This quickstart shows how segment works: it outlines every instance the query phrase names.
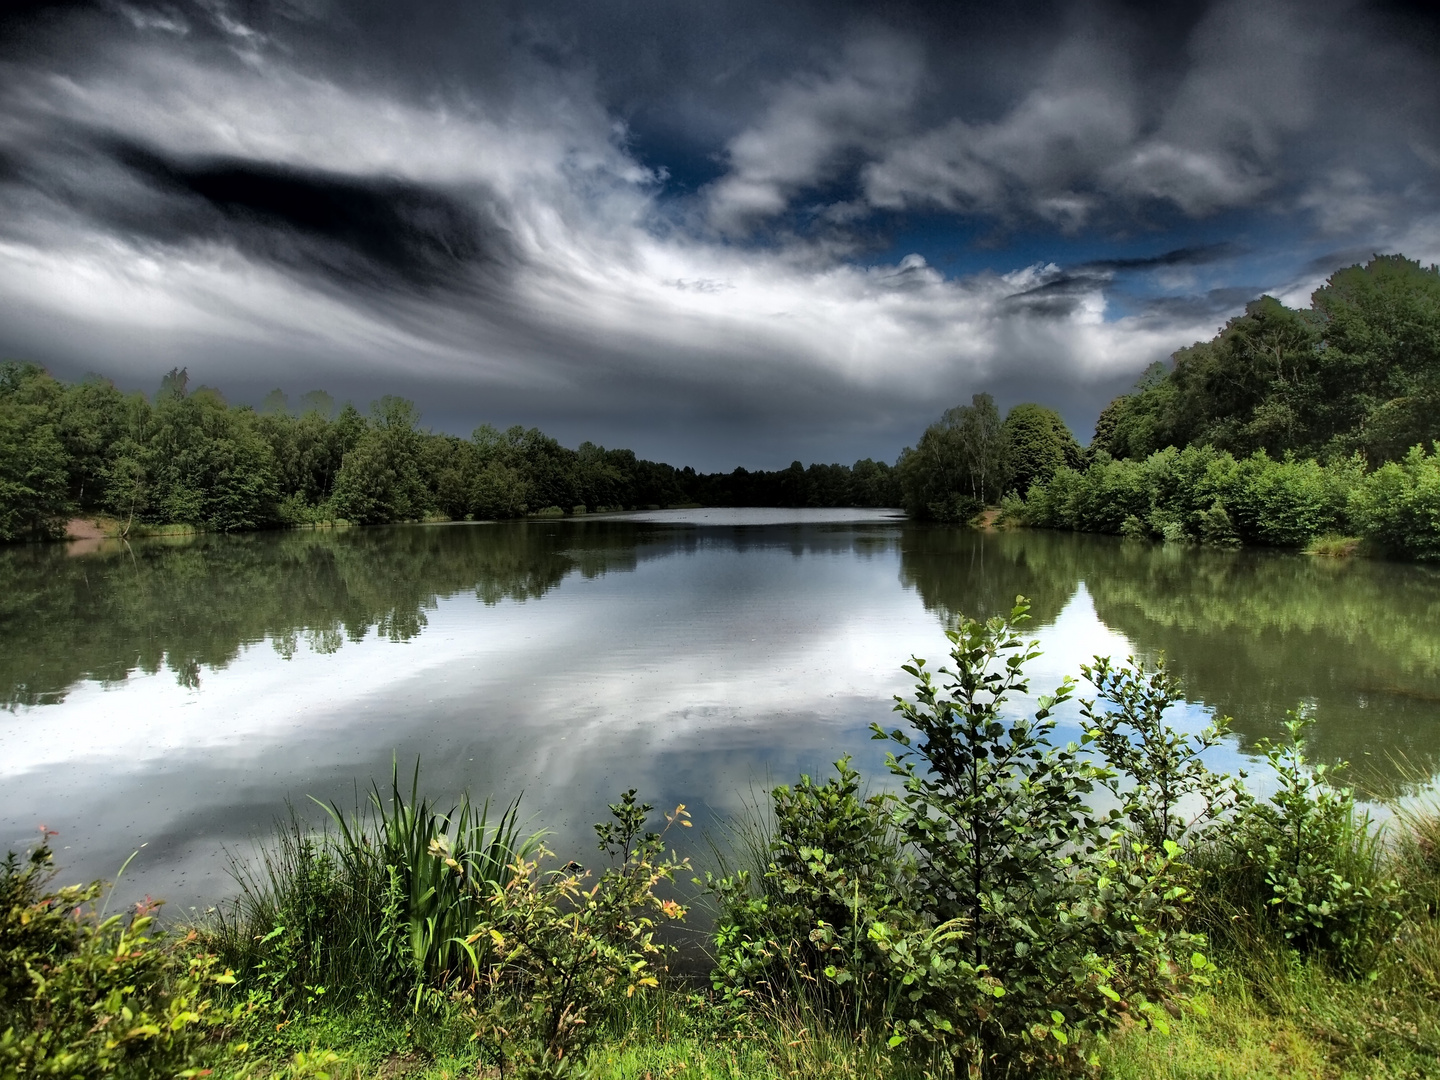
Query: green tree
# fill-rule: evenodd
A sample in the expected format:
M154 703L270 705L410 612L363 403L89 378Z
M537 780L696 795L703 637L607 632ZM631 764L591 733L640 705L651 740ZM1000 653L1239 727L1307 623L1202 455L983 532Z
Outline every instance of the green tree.
M429 496L421 472L422 436L418 429L419 413L412 401L387 395L372 405L370 424L358 440L345 454L335 482L334 505L339 516L356 523L369 524L411 520L422 517L429 509Z
M990 394L975 394L970 405L953 407L925 430L915 448L906 448L897 467L904 507L911 516L946 521L965 521L998 496L1003 478L1002 420Z
M914 699L896 699L905 727L887 731L874 724L873 735L895 748L887 763L904 788L897 823L906 845L918 855L916 900L929 926L958 928L965 963L992 991L968 1002L953 997L916 1029L967 1057L971 1076L998 1065L1001 1075L1085 1069L1082 1039L1139 1017L1159 1017L1163 1002L1184 984L1186 969L1208 970L1198 937L1166 930L1177 923L1185 895L1172 874L1178 846L1151 847L1124 826L1118 809L1105 815L1092 810L1089 797L1113 770L1092 763L1076 745L1053 746L1053 710L1072 696L1075 684L1067 677L1053 694L1034 697L1035 711L1028 716L1008 705L1013 696L1030 697L1024 667L1039 655L1036 642L1024 640L1017 628L1028 618L1028 604L1019 597L1008 618L964 619L949 633L952 667L939 669L940 683L918 657L903 669L918 679ZM936 975L919 969L908 974L921 988ZM1150 779L1143 771L1130 779L1144 786Z
M163 519L220 531L251 529L275 523L277 498L272 449L261 433L253 410L229 408L218 392L205 387L188 394L177 378L161 396L154 410L154 429L144 450L152 490L150 502Z
M1440 559L1440 445L1429 454L1418 444L1400 461L1387 463L1367 476L1351 492L1349 511L1359 532L1394 552L1421 559Z
M36 366L7 363L0 367L0 541L59 535L70 508L68 476L70 460L58 431L60 388L48 374Z
M1084 453L1060 415L1052 409L1034 403L1023 403L1013 407L1007 414L1001 429L1005 474L1004 489L1025 493L1034 482L1047 482L1060 467L1080 468L1084 462Z
M1373 464L1402 458L1412 445L1426 444L1440 437L1440 267L1426 267L1401 255L1377 256L1364 266L1355 265L1337 272L1312 296L1312 306L1321 320L1325 346L1322 355L1323 396L1330 433L1341 442L1341 449L1360 448Z
M1403 457L1410 447L1440 438L1440 269L1393 254L1339 270L1313 295L1310 310L1291 310L1269 295L1258 298L1211 339L1175 352L1170 368L1152 364L1133 393L1114 400L1099 417L1092 447L1119 458L1143 458L1168 446L1211 445L1243 457L1260 449L1275 457L1289 452L1330 457L1362 451L1371 467Z
M69 487L71 499L77 509L83 511L101 508L105 502L107 474L116 449L126 430L128 414L142 398L137 394L129 401L111 382L96 375L88 375L83 381L65 388L60 407L58 432L65 445L69 460Z

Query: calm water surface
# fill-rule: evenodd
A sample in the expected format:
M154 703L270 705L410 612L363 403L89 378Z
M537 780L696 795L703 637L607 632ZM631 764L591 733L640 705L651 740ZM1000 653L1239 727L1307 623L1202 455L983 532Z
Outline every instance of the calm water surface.
M200 905L230 892L222 849L245 851L289 801L319 819L307 796L353 804L356 787L420 757L428 791L524 794L524 808L557 831L551 846L581 851L605 803L629 786L662 807L687 802L702 825L761 789L848 752L878 781L883 748L868 739L870 722L889 723L892 695L909 689L899 664L912 654L942 659L945 624L957 613L991 615L1027 594L1046 656L1032 671L1037 695L1095 654L1168 656L1184 679L1189 702L1175 721L1201 726L1215 710L1235 716L1236 737L1215 764L1238 767L1301 701L1318 715L1317 756L1347 758L1375 777L1394 776L1396 757L1433 772L1440 745L1440 574L1421 566L1163 546L1046 532L990 534L908 524L885 512L709 510L498 524L433 526L157 540L87 549L41 546L0 548L0 842L21 849L42 825L57 831L67 880L112 875L130 850L141 850L121 890Z

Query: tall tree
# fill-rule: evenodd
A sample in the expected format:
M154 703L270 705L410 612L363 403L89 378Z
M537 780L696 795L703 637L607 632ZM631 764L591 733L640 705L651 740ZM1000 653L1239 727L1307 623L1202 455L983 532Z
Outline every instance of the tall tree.
M1402 457L1410 446L1440 438L1440 270L1394 254L1342 269L1313 294L1310 310L1295 311L1266 295L1253 302L1212 339L1178 351L1169 370L1153 366L1132 394L1117 399L1101 413L1092 447L1117 457L1142 458L1166 446L1209 445L1244 456L1261 449L1275 456L1287 452L1334 457L1362 450L1372 466Z
M957 414L953 423L957 431L969 481L969 493L972 499L982 504L992 501L998 495L1003 479L1003 454L1002 421L993 397L987 393L972 395L972 404L952 410L946 415Z
M967 520L999 495L1003 474L1002 420L990 394L975 394L970 405L951 408L924 432L914 448L905 449L897 466L904 507L913 516L946 521Z
M70 508L68 493L69 459L55 423L61 389L49 375L34 365L0 364L0 541L55 535L62 531L64 519Z
M1084 453L1063 419L1055 410L1034 403L1023 403L1015 406L1008 412L1002 426L1002 436L1005 479L1000 487L1024 494L1033 482L1047 482L1060 467L1080 468L1084 461Z
M1323 398L1333 435L1346 447L1363 449L1373 464L1402 458L1410 447L1440 438L1440 269L1395 255L1377 257L1364 266L1355 265L1335 273L1313 296L1312 304L1321 321L1325 347L1322 353Z

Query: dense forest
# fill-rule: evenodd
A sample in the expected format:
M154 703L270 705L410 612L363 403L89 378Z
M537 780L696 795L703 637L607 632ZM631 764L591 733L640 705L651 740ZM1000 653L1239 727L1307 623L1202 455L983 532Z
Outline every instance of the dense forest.
M171 370L153 398L121 391L98 375L67 385L33 364L0 365L0 540L57 536L71 515L111 514L126 528L146 522L187 525L206 530L232 531L340 520L363 524L428 519L488 519L694 504L718 506L896 506L900 501L893 467L866 459L849 466L793 464L786 470L706 474L640 459L632 451L584 443L572 450L535 428L480 426L469 439L422 430L415 404L400 397L381 397L366 414L319 391L305 394L294 409L277 390L257 409L229 405L216 389L189 388L186 370Z
M1116 398L1101 414L1090 446L1082 451L1057 415L1035 406L1017 406L1003 421L988 395L949 412L902 455L898 467L905 505L913 515L960 521L1003 498L1004 517L1019 524L1185 541L1302 546L1330 533L1365 539L1408 557L1440 558L1440 348L1440 270L1394 254L1340 270L1313 294L1310 308L1296 311L1264 295L1209 340L1177 351L1170 366L1152 365L1132 393Z

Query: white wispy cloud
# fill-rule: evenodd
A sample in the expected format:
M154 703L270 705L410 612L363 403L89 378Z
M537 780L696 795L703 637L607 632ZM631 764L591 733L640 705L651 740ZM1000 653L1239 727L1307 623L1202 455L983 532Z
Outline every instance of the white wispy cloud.
M1110 297L1114 272L1075 274L997 249L990 270L945 275L916 250L866 258L875 214L935 213L1007 227L1027 222L1061 232L1151 229L1138 207L1158 203L1195 218L1238 206L1304 219L1342 243L1424 241L1423 188L1381 181L1362 163L1309 162L1297 183L1295 140L1314 131L1329 91L1314 75L1319 58L1335 56L1335 12L1277 4L1217 4L1189 28L1174 71L1160 77L1140 63L1124 36L1080 28L1058 35L986 110L939 94L948 65L984 63L979 45L950 57L913 33L859 23L762 79L755 106L714 149L721 175L680 200L603 93L603 70L517 47L503 80L413 82L312 61L271 22L251 25L220 4L178 13L126 6L118 23L130 32L91 39L80 58L7 56L0 71L0 299L7 351L148 383L173 362L212 384L344 380L441 387L455 411L500 408L535 421L581 413L619 426L678 416L687 430L752 431L783 418L796 445L858 446L889 455L934 413L975 391L1002 384L1030 396L1074 401L1213 331L1225 312L1203 304L1145 307L1119 318ZM1154 271L1157 286L1218 296L1215 275L1168 265ZM231 174L274 193L275 204L231 199ZM1407 146L1429 146L1421 112L1402 131ZM341 222L324 218L332 203L348 207ZM1297 290L1301 279L1260 284Z

